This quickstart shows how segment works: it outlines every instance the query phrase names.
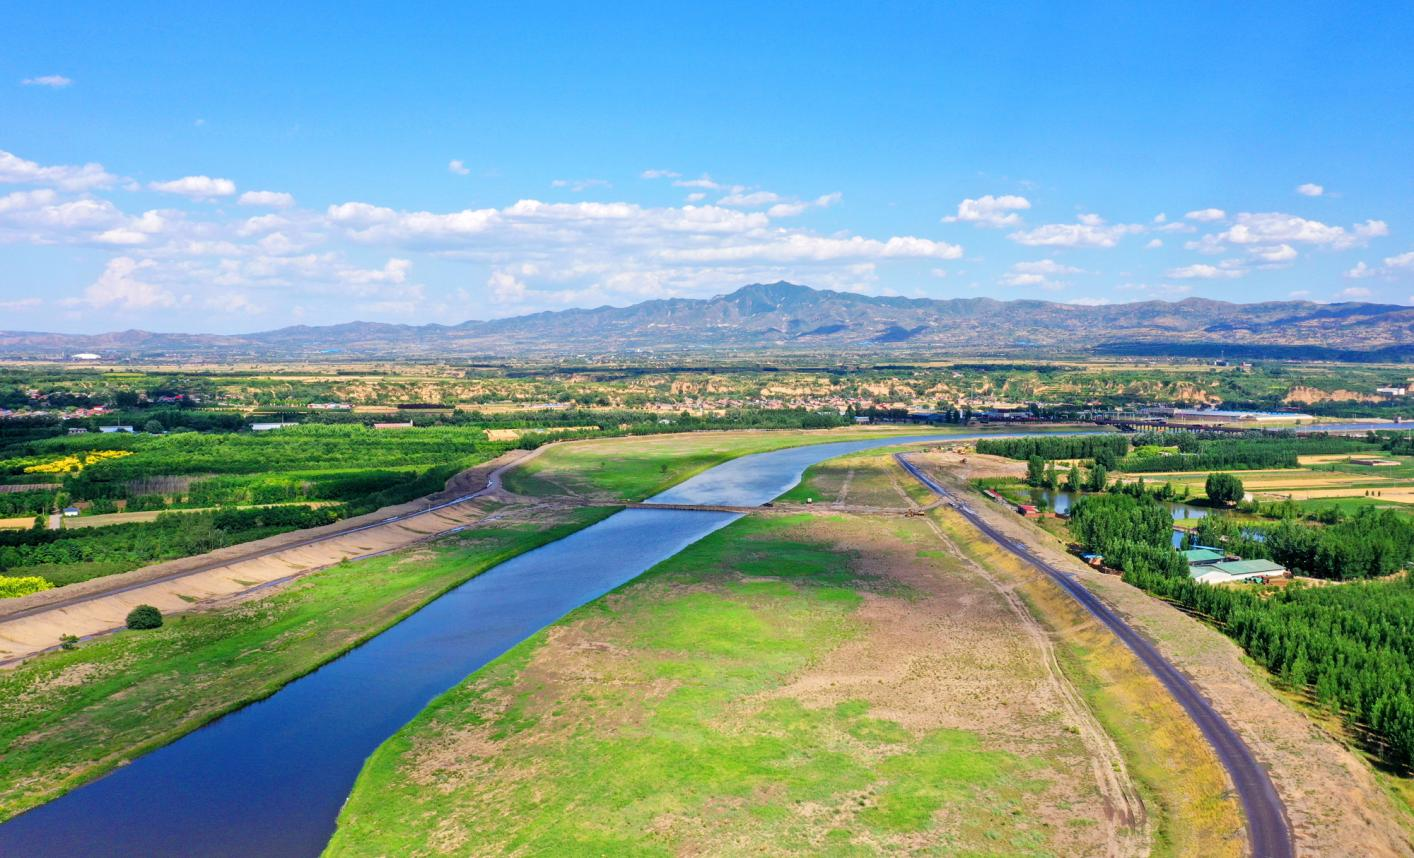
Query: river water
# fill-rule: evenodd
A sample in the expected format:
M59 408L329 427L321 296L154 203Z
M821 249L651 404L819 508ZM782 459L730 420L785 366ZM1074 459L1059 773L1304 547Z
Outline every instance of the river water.
M145 856L312 856L319 855L333 830L340 809L366 757L439 694L571 610L609 592L740 516L733 513L626 509L564 539L527 552L473 578L366 643L263 700L235 712L54 801L0 825L0 856ZM918 441L967 439L962 435L917 435L811 445L746 456L723 463L652 498L660 502L750 506L770 501L795 485L809 465L855 451Z

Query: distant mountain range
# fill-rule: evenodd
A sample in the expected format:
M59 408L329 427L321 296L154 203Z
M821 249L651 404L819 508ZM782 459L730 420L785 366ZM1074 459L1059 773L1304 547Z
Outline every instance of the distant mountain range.
M338 358L475 358L717 350L787 351L895 351L967 354L1047 352L1067 354L1170 354L1387 360L1414 360L1414 307L1361 303L1276 302L1240 304L1196 298L1179 301L1087 306L1027 300L1007 301L979 298L940 300L865 296L782 283L750 285L716 298L653 300L622 308L574 309L453 325L408 325L362 322L325 326L296 326L245 335L166 334L135 330L93 335L0 331L0 357L52 359L90 352L106 359L175 357Z

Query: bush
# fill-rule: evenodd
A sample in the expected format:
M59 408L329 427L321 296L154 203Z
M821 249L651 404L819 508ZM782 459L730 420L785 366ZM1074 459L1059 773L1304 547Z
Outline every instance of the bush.
M134 630L154 629L163 626L163 618L161 612L155 607L144 604L134 608L126 617L126 628Z
M52 584L44 578L36 576L13 577L9 576L0 576L0 598L9 598L23 596L32 593L44 591L52 588Z

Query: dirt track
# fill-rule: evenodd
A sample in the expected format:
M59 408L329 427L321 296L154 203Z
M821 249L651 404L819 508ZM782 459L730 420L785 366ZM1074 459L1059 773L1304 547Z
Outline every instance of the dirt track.
M61 635L72 634L82 638L110 632L122 626L127 613L138 604L151 604L166 613L192 610L213 599L227 598L349 559L370 556L406 546L478 520L489 512L480 501L499 490L502 473L537 453L517 450L454 476L438 494L318 528L297 531L220 550L5 601L0 607L0 666L10 666L40 652L57 647Z

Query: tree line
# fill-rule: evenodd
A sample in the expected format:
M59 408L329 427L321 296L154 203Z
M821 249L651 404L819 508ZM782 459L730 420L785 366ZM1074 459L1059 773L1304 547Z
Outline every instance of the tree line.
M1018 438L984 438L976 441L976 451L980 454L994 455L1017 460L1026 460L1036 457L1046 460L1069 459L1085 459L1108 460L1105 467L1113 467L1113 463L1127 454L1129 450L1129 438L1118 434L1061 436L1052 435Z
M1310 577L1338 580L1351 580L1386 576L1414 564L1414 519L1397 511L1363 508L1350 517L1328 526L1315 526L1287 518L1275 524L1238 523L1223 517L1210 516L1199 521L1194 535L1200 544L1222 547L1245 558L1266 558Z
M1390 762L1406 769L1414 763L1414 633L1414 588L1407 580L1358 583L1332 587L1228 588L1195 583L1187 577L1137 569L1125 571L1124 580L1206 618L1240 644L1247 654L1289 684L1309 694L1318 703L1340 714L1353 731L1365 737L1372 750Z

